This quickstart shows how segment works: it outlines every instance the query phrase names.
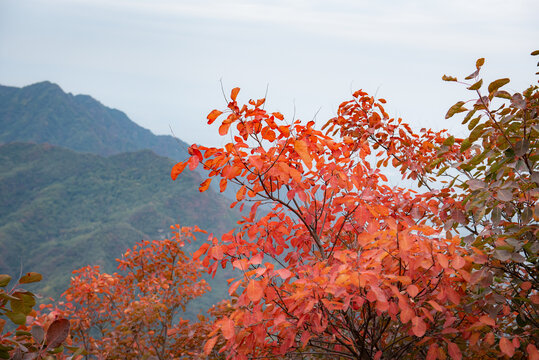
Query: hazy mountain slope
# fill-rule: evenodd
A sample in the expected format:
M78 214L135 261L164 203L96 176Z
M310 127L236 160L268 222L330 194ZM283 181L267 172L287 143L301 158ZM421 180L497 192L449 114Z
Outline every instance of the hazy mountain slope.
M197 174L186 171L174 183L169 176L173 161L156 155L149 150L104 157L92 154L83 154L55 146L20 143L0 145L0 255L0 273L18 274L21 263L24 270L41 272L44 276L45 294L57 296L67 285L72 270L90 264L102 265L107 272L115 269L115 261L126 249L142 239L152 239L168 236L170 224L196 225L210 232L219 234L232 228L238 215L230 209L228 201L211 191L200 193L197 188L200 180ZM224 286L211 296L216 299L226 296L224 290L226 275L222 274L222 278L212 282L214 288Z
M64 92L58 85L45 81L21 88L0 86L0 143L6 143L18 141L41 143L49 143L82 152L88 152L104 155L108 155L145 149L153 150L156 154L174 159L179 161L187 158L187 144L170 136L157 136L133 122L121 111L109 108L87 95L74 95Z

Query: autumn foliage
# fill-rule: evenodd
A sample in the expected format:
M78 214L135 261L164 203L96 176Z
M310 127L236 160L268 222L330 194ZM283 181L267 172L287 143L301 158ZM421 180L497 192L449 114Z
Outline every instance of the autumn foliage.
M237 102L238 88L233 89L226 111L214 110L207 116L209 125L219 120L219 134L229 136L231 141L221 148L191 145L189 159L174 166L171 175L174 180L187 167L203 166L210 173L199 189L204 192L216 180L223 192L231 182L239 186L233 206L248 207L237 228L218 239L212 237L193 255L211 274L228 265L242 272L230 285L229 292L233 300L232 311L216 320L203 350L209 355L222 340L221 352L234 359L286 357L297 358L383 359L491 359L505 356L538 359L537 219L537 178L538 92L535 86L515 95L500 89L509 79L494 80L488 87L488 95L482 95L479 71L484 61L480 59L466 86L477 94L469 110L462 101L450 108L447 117L467 111L464 121L471 131L469 137L459 140L446 132L423 129L417 132L400 119L392 119L383 108L384 99L377 99L360 90L338 108L337 116L319 128L315 122L286 121L281 113L265 111L265 99L251 100L243 106ZM403 185L391 186L381 168L390 166L401 172L403 178L419 182L414 189Z
M64 294L65 302L59 304L60 312L72 321L72 336L74 341L85 349L90 358L109 359L139 359L143 358L166 359L193 359L198 357L207 334L210 330L210 323L208 318L200 316L196 323L180 318L188 302L206 292L209 288L206 282L200 278L200 265L195 261L189 260L182 250L183 246L194 238L194 232L201 231L197 228L174 226L174 238L156 241L143 241L127 251L119 261L119 272L112 274L101 273L98 266L89 266L76 271L70 286ZM214 308L215 315L226 310L226 303Z

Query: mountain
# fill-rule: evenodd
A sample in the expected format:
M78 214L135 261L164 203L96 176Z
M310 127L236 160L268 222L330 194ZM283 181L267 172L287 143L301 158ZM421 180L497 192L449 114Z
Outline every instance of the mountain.
M103 155L109 155L146 149L153 150L156 154L180 161L185 160L188 156L186 150L189 145L171 136L155 135L150 131L141 127L129 119L126 114L118 110L109 108L87 95L73 95L65 92L56 84L46 81L20 88L0 85L0 143L6 143L18 141L38 143L48 143L64 147L81 152L86 152Z
M233 227L238 215L229 208L228 201L211 191L200 193L197 188L201 180L198 174L186 171L174 183L168 175L174 161L147 150L105 157L93 154L82 153L46 144L11 143L0 145L0 255L0 273L18 274L22 265L23 271L35 271L44 274L43 288L38 289L45 295L57 297L67 287L72 270L88 265L101 265L104 271L115 271L115 259L135 243L143 239L163 238L170 235L170 225L179 223L183 226L197 225L209 232L221 234ZM203 300L197 307L202 308L226 296L225 288L227 275L221 274L211 284L214 289L210 299ZM207 235L201 234L202 239L206 240Z
M67 287L72 270L88 265L101 265L104 271L115 271L115 259L137 241L168 236L170 225L178 223L184 226L194 225L218 235L233 228L240 215L229 208L229 201L211 190L201 194L198 189L201 180L198 174L185 171L175 183L170 180L170 170L175 161L188 159L187 144L171 136L158 136L132 122L122 111L109 108L87 95L74 95L65 92L57 85L47 81L20 88L0 85L0 255L0 273L18 274L20 270L42 272L45 280L34 289L45 295L56 297ZM227 296L225 280L233 274L221 273L214 279L208 279L213 292L196 302L194 309L202 309Z

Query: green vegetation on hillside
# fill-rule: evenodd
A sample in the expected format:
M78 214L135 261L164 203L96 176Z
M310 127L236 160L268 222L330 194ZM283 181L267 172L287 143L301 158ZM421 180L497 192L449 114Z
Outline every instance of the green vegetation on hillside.
M39 289L43 294L56 297L67 287L72 270L88 265L101 265L104 271L115 271L115 259L136 242L145 239L157 239L169 236L170 225L178 223L185 226L196 225L210 232L218 234L233 227L237 215L229 207L229 202L215 193L199 193L198 186L200 179L197 174L187 173L174 183L169 176L173 161L156 155L148 150L105 157L91 154L82 154L55 146L18 143L0 145L0 254L0 273L17 274L22 263L23 271L37 271L44 275L43 288ZM212 287L217 288L226 286L225 276L212 282ZM218 299L223 298L227 293L218 290L211 295ZM216 299L202 300L199 304L210 305Z

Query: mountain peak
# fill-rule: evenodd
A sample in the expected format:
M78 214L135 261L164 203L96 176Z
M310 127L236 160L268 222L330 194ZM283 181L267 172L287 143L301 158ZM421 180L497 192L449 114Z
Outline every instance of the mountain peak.
M51 81L41 81L43 82L39 82L23 87L23 89L37 91L51 91L65 93L62 89L58 84L50 82Z
M189 157L185 150L187 144L178 144L177 140L170 136L157 136L147 129L141 127L129 119L125 113L105 106L95 99L88 95L74 95L64 92L60 86L49 81L43 81L22 88L12 87L0 87L0 143L19 141L42 143L47 143L72 149L76 151L94 153L107 156L124 152L146 149L151 149L157 154L182 161Z

